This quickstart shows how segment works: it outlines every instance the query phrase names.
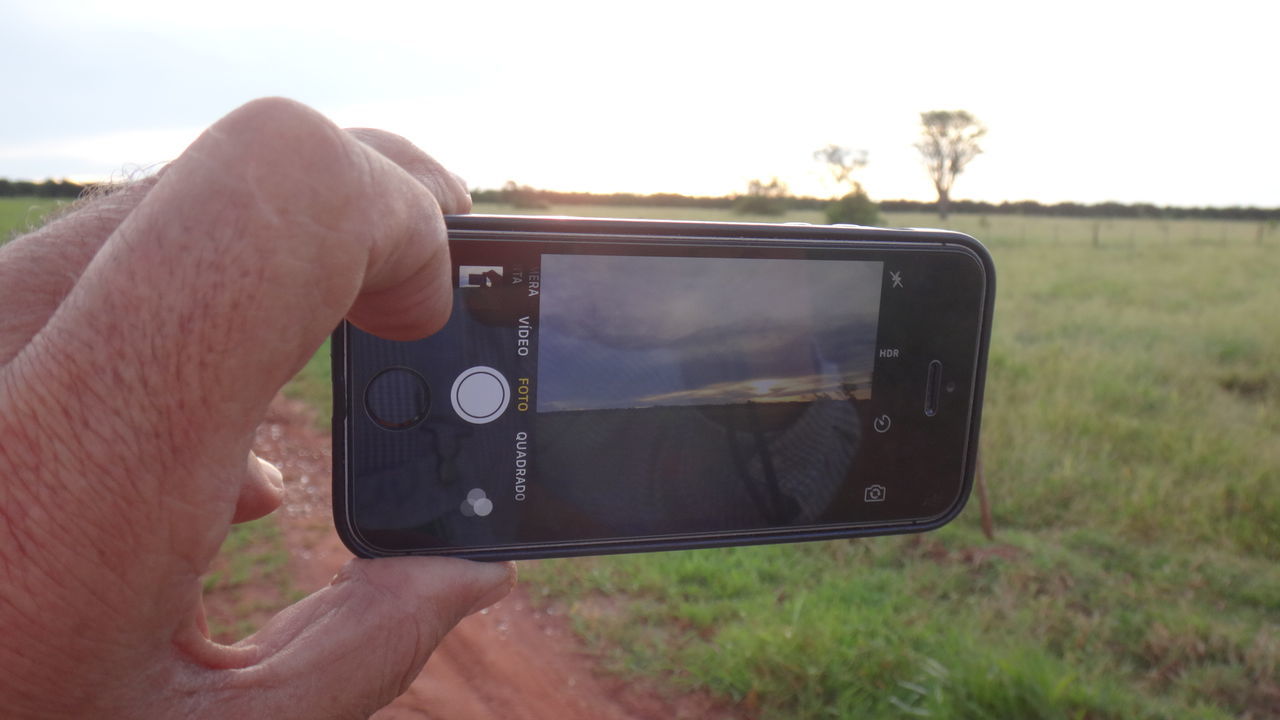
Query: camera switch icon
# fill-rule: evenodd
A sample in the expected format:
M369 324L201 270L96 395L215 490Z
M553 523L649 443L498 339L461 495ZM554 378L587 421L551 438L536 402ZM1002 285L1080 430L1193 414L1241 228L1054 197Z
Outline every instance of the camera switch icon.
M878 484L874 484L865 488L864 493L864 502L883 502L886 498L886 490L885 486Z
M493 288L501 286L503 281L504 268L500 266L481 266L461 265L459 269L459 288Z

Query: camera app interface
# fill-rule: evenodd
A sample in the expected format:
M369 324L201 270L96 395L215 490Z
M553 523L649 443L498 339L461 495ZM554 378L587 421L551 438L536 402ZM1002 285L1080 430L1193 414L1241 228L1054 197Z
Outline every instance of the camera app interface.
M386 343L362 334L352 341L399 346L372 364L402 364L414 369L432 389L428 419L412 429L368 438L377 448L353 505L368 510L367 521L390 527L413 527L447 544L470 545L733 531L812 524L831 515L832 503L852 479L854 459L863 443L863 408L870 401L884 266L879 261L546 254L531 262L487 265L458 260L453 318L442 332L418 343ZM387 517L386 507L399 508L400 517Z

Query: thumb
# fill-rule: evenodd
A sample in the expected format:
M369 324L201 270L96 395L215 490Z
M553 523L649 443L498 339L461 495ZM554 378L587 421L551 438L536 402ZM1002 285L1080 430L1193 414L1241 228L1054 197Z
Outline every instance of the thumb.
M365 718L406 691L446 633L465 617L502 599L515 583L515 565L510 563L484 563L448 558L385 558L376 560L353 559L336 575L332 584L281 612L247 641L258 661L250 666L226 672L220 706L207 708L216 716L231 717Z

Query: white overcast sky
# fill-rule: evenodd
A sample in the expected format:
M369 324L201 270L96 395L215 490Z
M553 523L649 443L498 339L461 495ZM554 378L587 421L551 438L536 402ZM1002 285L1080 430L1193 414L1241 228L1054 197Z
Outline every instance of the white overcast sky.
M207 125L248 98L275 93L307 102L342 124L388 128L410 138L477 187L497 187L506 181L565 190L724 194L744 190L749 178L778 176L800 195L832 193L811 153L829 142L865 148L871 159L861 178L874 198L933 199L914 147L921 110L967 108L990 128L984 151L957 182L955 196L982 200L1107 201L1189 205L1280 205L1280 92L1280 4L1271 1L1165 2L809 2L520 2L288 3L256 2L0 1L0 67L5 68L5 99L0 117L0 177L99 179L174 158Z

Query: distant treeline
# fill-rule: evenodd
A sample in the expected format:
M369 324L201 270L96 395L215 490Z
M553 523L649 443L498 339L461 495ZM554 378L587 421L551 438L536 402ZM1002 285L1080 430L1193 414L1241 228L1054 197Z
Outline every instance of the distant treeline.
M1238 207L1180 207L1110 202L1087 204L1069 202L1050 204L1028 201L994 203L968 200L951 200L951 211L955 213L1071 217L1136 218L1179 219L1184 218L1280 221L1280 208ZM603 194L544 190L524 186L514 187L509 186L502 189L473 189L472 196L476 202L504 203L526 207L545 207L553 205L591 205L733 208L739 196L693 196L665 193L645 195L626 193ZM877 203L883 213L936 212L936 203L908 200L884 200ZM787 196L778 200L791 209L823 210L832 200L824 198Z
M40 182L24 181L11 181L0 177L0 197L27 196L76 199L88 186L65 180L48 180Z
M1088 204L1069 202L1050 204L1028 201L994 203L968 200L952 200L951 212L969 214L1075 217L1180 219L1184 218L1265 221L1280 221L1280 208L1236 207L1180 207L1110 202ZM471 192L476 202L505 203L525 207L592 204L628 206L733 208L739 196L691 196L669 193L647 194L618 193L606 194L544 190L510 184L504 189L476 189ZM0 178L0 196L28 196L74 199L90 186L65 180L15 181ZM878 203L880 211L889 213L932 212L937 209L935 203L909 200L883 200ZM824 198L788 196L777 199L789 209L821 210L832 201Z
M1280 207L1264 208L1245 206L1217 207L1192 207L1160 206L1145 203L1125 204L1114 202L1087 204L1069 202L1045 204L1034 201L1024 201L995 203L963 200L951 200L951 212L961 214L994 214L1065 217L1115 218L1194 219L1220 219L1262 221L1280 221ZM904 200L880 201L879 206L883 212L926 212L935 210L935 203Z

